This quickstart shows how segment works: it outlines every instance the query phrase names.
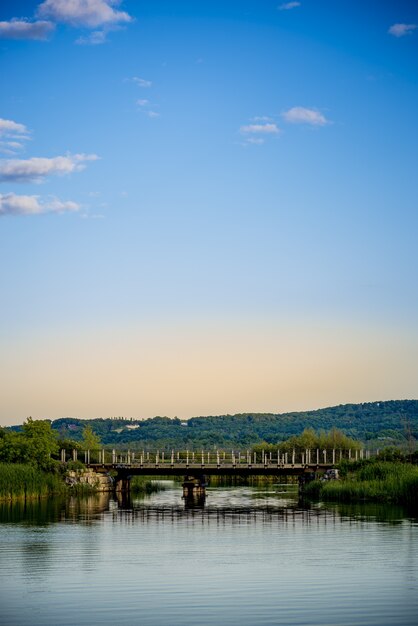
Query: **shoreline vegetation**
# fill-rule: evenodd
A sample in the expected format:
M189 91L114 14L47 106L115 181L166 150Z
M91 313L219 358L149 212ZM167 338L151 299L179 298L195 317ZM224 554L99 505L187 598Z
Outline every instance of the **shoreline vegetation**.
M60 473L52 473L38 468L29 464L0 463L0 502L7 502L17 500L33 500L61 496L80 496L97 494L101 491L92 485L79 483L71 485L66 482L66 473L65 469ZM166 489L164 483L148 477L141 477L137 476L132 479L131 486L131 494L138 496L150 495ZM82 472L84 470L79 468L78 471Z
M34 466L29 464L13 463L0 463L0 501L5 501L19 499L40 498L59 495L65 495L69 492L62 476L54 473L47 472Z
M77 478L70 484L69 476L78 472L80 476L87 470L81 461L60 462L60 450L67 450L70 454L73 449L97 451L105 446L89 424L84 427L82 442L60 438L48 420L33 420L29 417L20 432L0 428L0 500L28 499L62 495L82 495L95 493L99 491L95 486ZM418 456L415 439L411 436L408 442L408 452L395 448L383 450L375 458L352 461L341 461L335 465L340 469L340 480L315 480L304 485L303 496L337 502L380 502L416 506L418 498ZM269 453L274 457L279 449L281 453L314 449L334 451L360 451L364 445L361 441L355 440L336 428L326 432L308 428L299 434L273 444L265 442L252 445L250 453L260 459ZM131 492L136 495L148 495L164 489L164 484L149 477L134 477L131 483Z
M149 495L162 491L163 491L167 488L162 480L156 480L151 478L139 476L134 476L131 480L130 490L131 494L138 496Z
M358 503L367 502L400 504L409 507L418 507L418 466L399 460L390 461L378 458L369 460L355 462L350 465L344 462L339 465L341 480L315 480L306 484L303 491L304 496L312 499L330 502Z

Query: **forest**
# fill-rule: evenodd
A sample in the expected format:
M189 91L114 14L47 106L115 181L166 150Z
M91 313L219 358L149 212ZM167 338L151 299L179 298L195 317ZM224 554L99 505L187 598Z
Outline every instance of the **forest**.
M104 445L124 446L133 449L175 448L180 449L188 448L239 447L252 446L261 443L276 444L302 432L309 427L317 431L328 431L333 428L337 428L350 437L363 442L370 448L383 448L389 446L405 446L411 441L418 439L418 400L389 401L355 404L349 404L309 411L277 414L243 413L244 414L195 417L185 420L159 416L146 419L136 419L119 417L91 419L84 419L68 417L56 419L50 424L61 440L81 441L83 437L83 430L88 424ZM14 431L22 430L22 425L9 428Z

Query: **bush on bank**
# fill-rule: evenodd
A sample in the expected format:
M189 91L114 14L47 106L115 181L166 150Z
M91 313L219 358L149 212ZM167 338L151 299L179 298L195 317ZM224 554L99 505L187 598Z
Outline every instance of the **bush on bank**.
M356 463L355 467L348 469L346 463L341 466L341 480L335 481L314 481L306 485L304 491L305 495L327 501L348 502L360 502L364 501L377 502L388 502L412 506L417 506L418 494L418 467L408 463L371 460Z

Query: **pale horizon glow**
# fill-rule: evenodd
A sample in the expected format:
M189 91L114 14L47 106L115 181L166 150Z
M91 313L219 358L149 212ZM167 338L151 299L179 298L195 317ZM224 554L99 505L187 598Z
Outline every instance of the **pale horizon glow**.
M314 324L311 328L281 325L255 328L238 323L230 327L208 321L206 327L177 325L169 327L148 324L143 330L102 328L82 332L72 331L64 338L61 332L42 332L30 340L26 337L12 344L6 341L7 371L0 371L4 387L0 423L6 425L22 423L30 414L34 419L68 417L86 418L120 416L138 419L161 415L186 419L195 416L251 412L278 413L321 408L339 404L408 398L414 379L415 356L418 349L418 332L411 343L410 335L393 329L379 329L367 334L358 326L336 327Z

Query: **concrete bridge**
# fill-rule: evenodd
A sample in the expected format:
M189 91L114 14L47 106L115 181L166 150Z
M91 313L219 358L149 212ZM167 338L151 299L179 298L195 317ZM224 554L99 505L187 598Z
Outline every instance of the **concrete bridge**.
M343 450L333 449L329 450L309 449L302 451L281 452L279 448L275 454L268 452L255 453L234 451L228 452L223 451L179 452L136 452L126 451L122 453L103 449L98 451L81 451L73 450L69 457L65 450L61 450L61 461L82 459L87 467L98 473L113 473L116 491L129 491L130 479L134 476L148 476L183 477L183 490L185 496L204 494L207 483L207 477L214 476L298 476L301 484L313 476L334 468L336 464L344 459L353 461L369 457L371 452L362 450Z

